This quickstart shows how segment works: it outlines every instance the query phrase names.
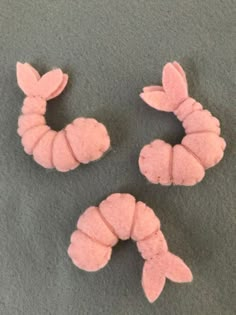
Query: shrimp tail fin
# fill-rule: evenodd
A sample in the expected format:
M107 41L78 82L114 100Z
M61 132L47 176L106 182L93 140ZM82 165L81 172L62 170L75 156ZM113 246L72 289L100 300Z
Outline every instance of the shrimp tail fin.
M16 71L17 81L18 85L24 93L25 95L29 96L34 94L34 90L40 77L39 73L29 64L27 63L22 64L24 63L17 62L16 67Z
M176 109L178 105L188 98L188 89L186 77L185 73L182 67L175 61L172 63L168 63L164 66L163 70L162 79L163 86L153 86L145 87L140 95L141 98L150 106L161 111L172 112Z
M164 287L167 278L174 282L180 283L187 282L191 282L193 278L190 270L184 262L178 257L169 252L165 252L152 258L146 261L143 268L142 280L142 284L144 292L149 302L153 303L160 295Z
M61 69L54 69L48 72L41 77L40 76L37 70L27 63L23 63L17 62L16 69L17 82L19 86L26 96L38 96L46 100L54 98L60 94L64 89L68 81L68 75L63 73Z
M145 294L150 303L153 303L160 295L163 290L166 280L166 271L165 254L161 254L163 255L158 255L151 259L145 261L143 269L142 278L142 286Z
M166 255L166 265L167 267L166 272L165 274L168 279L174 282L181 283L187 282L191 282L193 279L192 273L188 266L185 264L183 260L173 254L169 252L167 252Z

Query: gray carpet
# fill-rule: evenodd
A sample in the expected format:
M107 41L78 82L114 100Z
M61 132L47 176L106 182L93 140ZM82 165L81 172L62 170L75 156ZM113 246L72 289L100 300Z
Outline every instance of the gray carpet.
M235 261L236 257L235 238L235 161L234 157L236 116L235 105L235 1L229 0L183 0L179 1L139 0L119 1L115 0L87 1L42 0L34 1L0 0L0 144L1 148L0 161L1 172L0 193L0 315L39 315L43 314L68 315L102 314L123 315L176 315L236 315L235 298ZM97 204L112 192L129 192L152 207L162 223L162 228L172 252L182 257L191 268L194 276L194 282L190 285L180 285L168 281L160 298L153 304L149 304L145 298L140 283L143 261L132 241L121 242L115 247L110 264L99 272L89 274L74 267L67 255L70 234L74 230L77 218L88 206ZM187 72L190 94L221 120L222 134L227 142L227 150L222 162L208 171L203 181L194 187L164 187L149 184L139 172L137 162L139 152L143 145L156 138L161 138L173 144L180 142L184 134L182 127L173 114L158 112L145 105L139 97L139 93L144 85L160 83L163 64L171 60L178 60ZM50 126L58 130L78 116L94 117L107 125L112 141L112 150L100 161L64 174L43 169L24 153L16 131L23 95L17 86L15 75L16 60L30 62L42 73L55 66L61 67L70 77L69 85L64 94L48 103L47 120Z

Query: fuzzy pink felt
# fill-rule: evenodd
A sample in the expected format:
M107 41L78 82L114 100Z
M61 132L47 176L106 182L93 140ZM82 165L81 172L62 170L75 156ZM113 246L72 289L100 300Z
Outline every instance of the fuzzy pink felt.
M133 224L133 220L136 206L135 202L135 198L129 194L121 194L117 193L110 196L99 205L100 212L105 221L106 221L118 237L123 240L129 239L131 234L131 229Z
M90 207L81 215L79 219L77 224L77 228L92 238L95 239L100 242L107 246L113 246L118 242L118 238L117 237L108 227L101 215L98 208L96 207Z
M134 241L138 241L148 237L154 232L160 229L160 223L159 219L155 215L154 211L145 204L144 203L140 201L136 203L135 214L133 221L133 224L131 233L131 237Z
M138 249L142 256L145 260L150 259L156 255L158 254L158 255L162 253L162 252L166 252L168 249L167 243L163 234L160 230L157 230L148 237L138 241L137 244Z
M46 121L44 117L44 116L37 114L28 114L24 115L20 115L18 121L18 129L17 131L20 136L24 136L23 135L25 132L33 127L42 125L46 125Z
M148 178L150 182L155 183L159 183L163 185L171 185L171 174L170 167L172 163L172 149L171 145L163 141L158 139L143 147L139 157L139 166L143 175L144 175Z
M31 155L32 153L33 155L33 151L36 146L41 138L50 130L50 129L51 128L45 125L41 125L39 126L37 125L25 131L22 137L22 144L26 153Z
M111 195L106 199L100 203L99 207L89 207L80 217L77 224L77 230L71 235L71 242L68 249L68 254L75 265L81 269L88 271L95 271L104 267L110 259L113 246L118 242L118 238L123 240L131 238L136 241L138 249L145 261L143 270L142 285L147 298L150 302L154 302L161 293L167 278L175 282L192 282L192 274L190 270L180 258L170 253L164 236L160 229L160 222L153 210L142 202L136 202L135 198L129 194L120 194L116 193Z
M101 158L104 153L109 149L110 145L110 140L106 129L103 124L99 123L94 119L90 118L78 118L72 122L74 123L68 125L65 129L67 138L69 142L73 152L76 159L82 163L86 164L97 159Z
M174 181L176 185L193 185L200 181L201 181L205 174L205 170L198 158L190 151L186 150L186 148L181 145L175 145L172 150L173 150L172 157L172 172L171 170L173 181Z
M173 112L182 123L185 130L186 135L180 144L173 147L161 140L154 140L151 144L144 146L140 153L139 162L139 167L142 174L152 183L166 185L182 185L189 186L194 185L202 180L205 174L205 169L215 166L223 157L224 151L226 144L224 139L220 137L220 124L218 119L212 116L210 112L203 109L201 104L197 102L192 98L188 96L188 90L186 76L183 69L176 61L172 63L168 63L164 66L162 78L163 86L152 86L143 88L143 93L140 94L141 98L150 106L158 110L169 112Z
M35 147L33 152L34 158L35 161L39 164L46 168L52 168L53 166L52 148L54 140L56 136L57 132L52 130L49 130L46 134L42 136Z
M82 163L88 163L100 159L110 146L110 139L107 131L104 125L91 118L81 118L75 119L72 123L65 127L62 131L56 132L50 129L46 124L45 117L47 101L59 95L63 91L67 84L68 80L68 75L63 73L60 69L54 69L40 77L39 72L27 63L24 64L17 62L17 81L19 86L26 95L22 109L22 115L20 115L18 122L18 133L22 138L22 142L25 152L33 155L35 161L42 166L46 168L55 168L59 171L64 172L74 169Z
M106 246L92 239L85 234L78 230L72 234L71 239L71 244L68 250L68 254L72 257L72 259L76 266L87 271L96 271L100 269L106 265L110 258L112 250L111 247Z
M65 130L60 130L57 134L54 140L52 152L53 152L53 164L55 168L59 171L64 172L75 169L80 164L76 159L69 144L67 139Z
M167 278L172 281L180 283L185 282L192 282L192 274L190 270L182 260L178 257L169 252L165 252L146 261L143 268L142 283L144 291L150 303L154 302L158 298L162 291L164 287Z

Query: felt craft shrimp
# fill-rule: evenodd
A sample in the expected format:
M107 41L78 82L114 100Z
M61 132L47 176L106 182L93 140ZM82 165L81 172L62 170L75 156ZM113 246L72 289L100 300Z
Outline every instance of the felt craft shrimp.
M64 172L74 169L81 163L87 163L98 159L110 148L110 139L107 131L104 125L91 118L77 118L70 124L66 126L63 130L56 132L46 125L45 116L47 101L59 95L64 89L68 80L68 75L63 73L60 69L55 69L45 74L41 77L37 71L28 63L24 64L17 62L17 81L19 86L26 95L22 109L22 113L18 120L18 133L22 138L22 144L26 153L32 155L37 163L46 168L55 168L59 171Z
M162 78L163 86L153 86L145 87L140 95L143 100L150 106L158 110L169 112L173 112L182 123L185 130L186 135L182 140L181 144L177 144L173 148L170 144L158 139L143 147L140 153L139 162L140 171L151 183L166 185L183 185L187 186L194 185L202 180L205 174L205 170L215 165L222 159L226 145L224 139L220 137L220 125L219 120L212 116L210 112L203 109L202 105L192 98L188 96L188 90L185 72L177 62L168 63L164 66Z
M142 285L146 296L150 302L154 302L159 296L162 291L165 284L166 278L179 283L192 281L192 274L190 270L182 260L178 257L169 252L167 244L163 234L160 229L160 221L155 215L152 209L142 202L136 202L135 198L129 194L121 194L117 193L109 196L106 200L102 201L98 207L89 207L80 217L77 224L77 230L71 235L71 243L68 249L68 253L74 264L78 267L86 271L96 271L104 267L111 258L112 248L118 241L118 239L125 240L131 238L137 242L138 249L145 260L142 277Z

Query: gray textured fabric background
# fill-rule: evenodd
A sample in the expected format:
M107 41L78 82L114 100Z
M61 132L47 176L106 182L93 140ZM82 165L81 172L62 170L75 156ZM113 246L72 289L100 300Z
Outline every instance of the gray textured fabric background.
M0 162L0 315L80 314L147 315L157 314L168 315L236 315L235 298L235 184L233 151L235 147L235 22L235 1L228 0L134 1L101 0L55 1L34 1L0 0L0 143L1 147ZM145 298L140 283L143 261L132 241L120 242L113 251L112 259L107 267L96 273L86 273L73 266L67 255L70 234L74 229L78 217L88 206L97 204L112 192L129 192L153 208L161 221L163 230L172 252L182 257L191 268L194 276L194 282L190 285L178 285L168 281L160 298L153 304L149 304ZM163 64L171 60L178 60L187 72L190 94L221 120L223 137L227 140L227 149L223 162L208 171L203 181L194 187L164 187L149 184L139 172L137 162L139 152L143 145L156 138L161 138L174 144L180 142L184 134L181 125L172 114L155 111L143 103L139 97L139 93L144 85L160 83ZM64 174L43 169L24 153L16 132L23 96L16 83L15 64L17 60L30 62L42 73L57 65L70 75L69 84L63 95L48 103L47 122L57 131L78 116L94 117L107 125L112 141L112 150L100 161Z

